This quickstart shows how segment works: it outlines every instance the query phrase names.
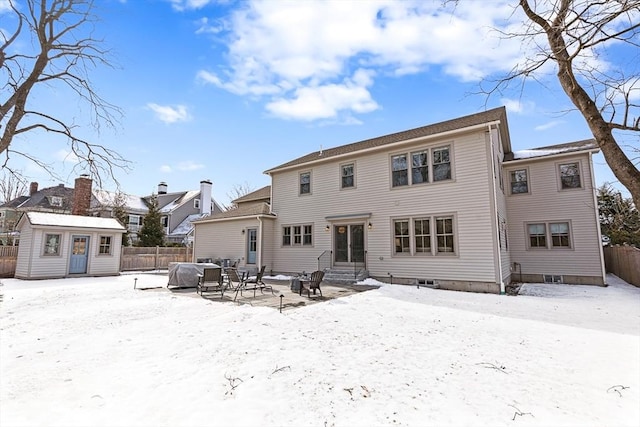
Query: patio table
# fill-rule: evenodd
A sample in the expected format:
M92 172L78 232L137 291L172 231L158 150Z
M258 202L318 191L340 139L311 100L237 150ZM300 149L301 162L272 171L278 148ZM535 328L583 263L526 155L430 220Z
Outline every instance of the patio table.
M198 283L198 276L203 274L205 268L221 268L218 264L212 263L196 263L175 262L169 263L168 278L168 282L167 287L172 286L185 288L192 287L196 287Z

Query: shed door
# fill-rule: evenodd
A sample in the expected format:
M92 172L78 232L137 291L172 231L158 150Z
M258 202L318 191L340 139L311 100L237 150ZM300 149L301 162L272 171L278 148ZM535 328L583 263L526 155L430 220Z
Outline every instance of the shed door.
M71 253L70 260L69 274L83 274L87 272L87 266L89 242L89 236L75 236L75 234L72 238L72 249Z

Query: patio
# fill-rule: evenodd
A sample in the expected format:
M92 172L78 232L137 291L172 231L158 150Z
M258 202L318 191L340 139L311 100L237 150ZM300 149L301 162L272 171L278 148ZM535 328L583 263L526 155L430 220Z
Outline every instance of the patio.
M362 285L344 285L321 283L322 296L318 293L309 297L305 292L301 295L291 290L289 280L276 280L265 278L264 282L273 287L273 295L270 290L266 290L262 293L258 290L254 295L253 291L245 291L242 296L238 294L235 304L246 304L251 306L268 307L278 310L288 310L351 295L357 293L377 288L376 286ZM223 298L217 293L201 296L196 293L195 287L183 288L165 288L151 288L146 290L151 291L167 291L177 295L182 295L197 298L203 298L213 302L234 302L235 290L230 289L225 292Z

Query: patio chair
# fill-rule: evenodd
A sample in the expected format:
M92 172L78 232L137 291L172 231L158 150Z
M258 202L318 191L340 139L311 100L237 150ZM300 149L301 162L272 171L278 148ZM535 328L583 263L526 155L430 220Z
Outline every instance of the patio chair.
M227 271L228 288L229 287L234 290L237 290L240 286L244 285L246 279L246 275L243 271L242 276L239 276L237 269L233 268L229 268Z
M222 269L220 268L203 268L203 274L198 274L198 283L196 287L196 292L202 296L205 293L213 292L211 293L220 292L222 298L227 286L226 285L223 280Z
M242 292L248 290L253 290L255 298L256 290L260 290L263 294L265 289L271 291L273 296L275 295L272 286L264 283L263 278L266 267L267 266L263 265L255 277L247 277L243 284L239 289L240 294L242 297ZM238 291L235 295L237 296Z
M313 272L309 280L300 280L299 295L302 295L302 292L305 291L307 292L309 299L311 294L311 290L313 290L313 294L316 295L316 290L320 291L320 295L322 298L322 292L320 287L320 283L321 283L325 273L319 270Z

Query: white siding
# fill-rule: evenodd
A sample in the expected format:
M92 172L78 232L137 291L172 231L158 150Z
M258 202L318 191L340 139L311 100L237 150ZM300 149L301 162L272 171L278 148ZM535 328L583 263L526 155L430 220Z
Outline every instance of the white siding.
M520 263L523 274L543 274L589 276L602 278L601 259L601 249L598 237L598 224L593 195L593 180L590 169L590 158L588 154L557 157L519 162L515 164L505 164L505 175L507 180L510 170L528 167L529 194L508 195L509 240L512 261ZM558 249L528 248L527 222L555 222L566 221L570 222L572 249ZM558 163L579 161L581 166L582 189L560 190L558 180Z
M108 229L102 230L77 228L42 226L33 226L29 221L25 221L21 229L21 241L19 247L15 278L38 279L68 277L71 252L72 236L76 235L89 236L87 263L86 275L118 275L120 268L121 245L122 233ZM60 245L59 255L44 255L44 238L46 234L60 234L61 238ZM99 236L112 236L112 255L98 255L99 241Z
M486 161L489 157L484 129L476 132L428 143L413 143L405 148L360 155L351 159L355 164L356 188L340 190L340 165L348 160L342 159L295 170L281 172L272 174L273 212L277 214L272 252L275 271L311 271L317 267L317 258L324 250L331 250L332 233L326 232L327 216L367 213L372 213L365 223L372 222L372 230L365 229L365 245L367 252L367 265L371 276L385 277L391 273L394 277L495 282L495 277L492 222L490 178L491 168ZM398 256L393 254L393 218L440 214L454 214L457 256ZM419 149L446 145L451 145L452 172L453 180L391 189L390 155ZM314 224L314 246L282 247L282 225ZM298 173L311 170L311 195L298 195Z
M195 227L194 250L194 258L208 258L217 259L217 258L234 260L241 259L240 266L246 266L247 245L246 228L259 228L259 223L257 219L252 218L250 219L244 219L203 223L197 223ZM258 234L258 246L260 245L259 232ZM245 233L241 233L244 229Z

